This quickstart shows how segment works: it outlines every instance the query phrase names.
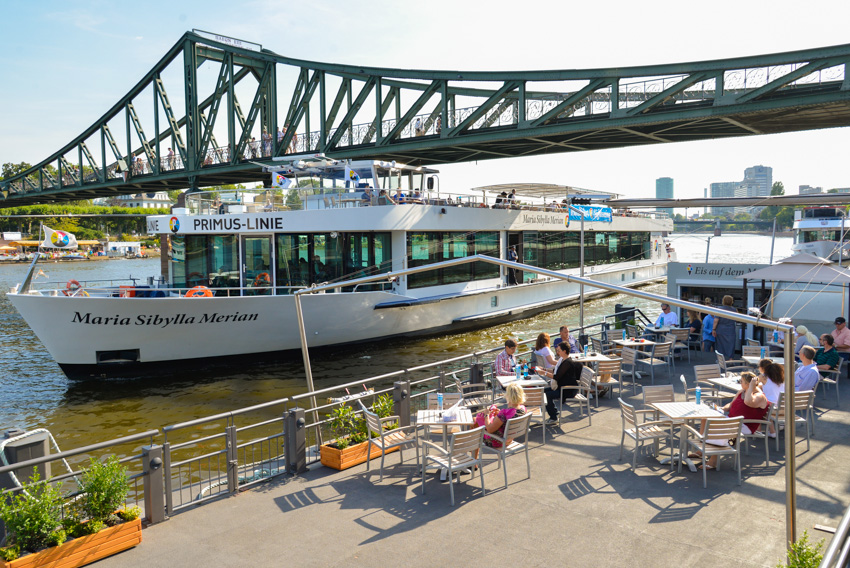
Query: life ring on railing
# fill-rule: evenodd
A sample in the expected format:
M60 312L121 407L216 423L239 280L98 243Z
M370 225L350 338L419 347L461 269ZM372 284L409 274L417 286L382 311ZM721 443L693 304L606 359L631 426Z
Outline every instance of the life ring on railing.
M271 281L270 276L266 271L262 273L258 274L253 283L253 287L266 286L266 287L271 285Z
M204 286L196 286L187 291L184 297L191 297L189 298L198 297L213 297L213 294L210 289Z
M66 286L66 290L63 291L64 295L73 297L79 295L86 296L90 295L84 290L78 280L72 279L67 282Z

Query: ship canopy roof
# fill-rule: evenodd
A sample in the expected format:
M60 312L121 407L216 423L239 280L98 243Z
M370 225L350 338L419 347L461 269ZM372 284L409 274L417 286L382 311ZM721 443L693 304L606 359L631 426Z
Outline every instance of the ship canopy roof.
M528 198L535 198L548 200L555 199L563 199L572 196L579 196L596 200L604 200L616 198L618 194L556 184L534 183L508 183L506 184L489 185L473 188L473 191L484 191L497 194L504 192L509 194L515 190L517 196Z
M850 284L850 271L826 259L807 253L800 253L781 260L776 264L735 277L739 279L776 281L787 282L798 282L832 284Z

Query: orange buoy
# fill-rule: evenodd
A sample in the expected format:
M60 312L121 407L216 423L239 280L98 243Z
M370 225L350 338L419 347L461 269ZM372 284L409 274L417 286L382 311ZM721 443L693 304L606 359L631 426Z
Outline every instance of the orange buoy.
M187 291L184 297L213 297L213 294L210 289L204 286L196 286Z

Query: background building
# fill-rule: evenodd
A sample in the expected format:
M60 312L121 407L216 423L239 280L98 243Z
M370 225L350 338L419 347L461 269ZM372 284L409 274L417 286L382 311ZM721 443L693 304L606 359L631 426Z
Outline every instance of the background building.
M656 198L663 199L672 199L674 196L674 180L669 177L663 177L656 180ZM656 211L666 213L668 217L673 218L673 208L657 208Z
M799 195L814 194L818 194L823 193L822 187L814 187L807 185L799 185Z
M743 181L736 182L718 182L710 184L710 197L716 198L733 197L749 197L770 196L773 182L772 177L772 168L760 165L745 169ZM754 206L746 207L711 207L711 214L733 217L740 213L746 213L757 216L764 207Z

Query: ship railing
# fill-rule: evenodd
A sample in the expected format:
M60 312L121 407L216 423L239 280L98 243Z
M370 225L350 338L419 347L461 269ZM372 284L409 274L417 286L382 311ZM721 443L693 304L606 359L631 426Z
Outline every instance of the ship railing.
M84 468L90 464L92 460L101 460L108 455L116 455L120 463L127 468L129 489L125 502L126 507L138 506L142 511L142 516L150 522L157 522L164 519L164 507L160 509L147 498L151 488L155 488L160 474L161 456L160 448L154 443L160 434L159 430L150 430L70 450L63 451L0 467L0 478L6 478L11 473L23 484L0 492L0 498L7 498L18 493L26 491L26 483L31 479L34 472L38 472L40 479L60 487L63 497L62 512L63 516L72 512L70 506L80 494L79 479ZM49 474L53 462L62 462L64 470L66 465L69 472L54 476Z
M819 568L842 568L850 565L850 507L848 507L839 524L835 531L832 539L824 552Z

